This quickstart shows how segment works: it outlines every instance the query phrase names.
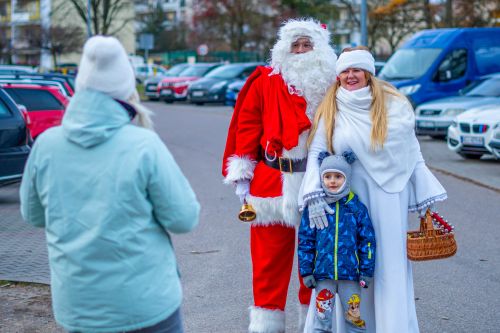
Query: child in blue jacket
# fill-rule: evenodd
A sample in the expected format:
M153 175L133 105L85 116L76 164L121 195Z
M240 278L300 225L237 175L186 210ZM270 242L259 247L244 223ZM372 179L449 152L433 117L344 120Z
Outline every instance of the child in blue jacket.
M319 155L320 165L320 175L326 201L328 203L326 220L322 229L316 229L309 219L309 211L307 206L304 210L299 231L298 256L300 273L304 283L307 287L316 289L316 308L313 327L315 332L334 332L336 326L334 322L335 311L334 307L336 294L342 304L347 332L366 332L365 323L361 317L360 308L360 287L367 288L373 276L375 265L375 234L366 207L350 189L351 171L351 164L355 159L353 152L346 152L342 155L332 155L324 152Z

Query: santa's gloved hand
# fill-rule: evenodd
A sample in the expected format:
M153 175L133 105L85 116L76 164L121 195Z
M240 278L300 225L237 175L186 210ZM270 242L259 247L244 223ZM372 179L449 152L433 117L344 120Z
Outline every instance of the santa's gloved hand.
M325 213L333 214L334 210L330 207L328 205L324 198L320 197L321 198L316 198L311 200L308 205L310 226L312 228L325 229L328 225L328 221Z
M241 204L245 203L246 198L249 194L250 182L248 179L244 179L236 181L235 192L235 193L240 199Z
M303 277L303 282L306 287L311 289L316 287L316 281L313 275L310 275Z
M433 204L428 205L430 206L426 206L418 210L419 217L425 217L425 216L427 209L430 209L431 212L434 212L435 210L435 205Z
M360 276L359 283L360 287L364 288L368 288L373 278L371 277L364 276Z

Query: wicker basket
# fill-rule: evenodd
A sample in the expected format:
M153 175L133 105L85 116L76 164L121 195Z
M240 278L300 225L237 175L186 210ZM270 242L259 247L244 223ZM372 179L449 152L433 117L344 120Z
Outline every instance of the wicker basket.
M439 259L450 257L456 253L457 247L453 231L453 227L443 220L437 213L433 213L428 208L425 217L421 218L420 226L420 230L410 231L407 234L407 253L408 259L415 261L421 261ZM440 226L438 228L434 229L433 220Z

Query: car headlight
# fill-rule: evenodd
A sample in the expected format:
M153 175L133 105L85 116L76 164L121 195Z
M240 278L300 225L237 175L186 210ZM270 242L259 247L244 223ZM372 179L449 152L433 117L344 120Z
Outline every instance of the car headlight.
M213 85L210 89L212 91L216 91L222 89L227 83L227 81L222 81L220 82L219 82Z
M450 126L450 127L457 128L458 127L458 123L456 121L452 121L451 125Z
M417 92L421 86L420 84L414 84L416 85L412 85L404 86L400 87L399 90L402 94L406 95L410 95Z
M442 112L442 115L445 116L456 116L466 111L465 109L457 108L450 108L452 109L447 109Z

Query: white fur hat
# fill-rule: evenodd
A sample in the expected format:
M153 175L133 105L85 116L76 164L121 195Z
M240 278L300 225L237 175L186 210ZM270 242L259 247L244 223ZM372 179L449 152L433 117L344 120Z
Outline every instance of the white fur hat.
M355 68L362 69L369 72L373 75L375 75L375 61L373 55L369 51L363 50L354 50L352 51L348 51L341 53L337 60L336 67L336 72L337 76L344 71L349 68Z
M98 91L108 95L113 98L126 101L135 93L136 89L134 72L125 50L120 42L115 37L95 36L86 41L84 46L83 53L75 83L77 91L89 89Z

